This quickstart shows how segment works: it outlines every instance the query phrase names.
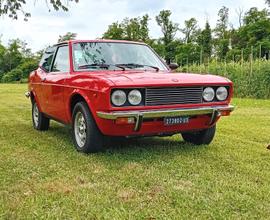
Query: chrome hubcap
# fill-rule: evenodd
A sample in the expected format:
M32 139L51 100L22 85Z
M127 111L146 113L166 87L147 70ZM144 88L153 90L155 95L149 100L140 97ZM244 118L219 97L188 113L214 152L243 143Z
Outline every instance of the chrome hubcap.
M75 116L74 127L75 138L78 145L81 149L85 144L86 140L86 124L85 119L82 113L81 112L77 112Z
M33 113L33 117L34 123L36 127L38 126L39 118L39 111L36 103L34 104Z

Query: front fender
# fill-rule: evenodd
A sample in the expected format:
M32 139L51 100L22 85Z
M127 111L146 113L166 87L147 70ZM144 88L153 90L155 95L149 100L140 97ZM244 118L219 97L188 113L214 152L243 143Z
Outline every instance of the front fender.
M74 89L71 94L68 102L67 103L66 109L69 111L67 113L68 117L68 121L71 125L72 121L72 112L70 109L72 103L71 103L74 96L78 95L84 99L84 100L87 104L91 113L92 113L93 117L97 124L98 125L97 121L98 117L96 111L97 113L98 107L102 102L101 103L102 97L104 94L100 92L90 90Z

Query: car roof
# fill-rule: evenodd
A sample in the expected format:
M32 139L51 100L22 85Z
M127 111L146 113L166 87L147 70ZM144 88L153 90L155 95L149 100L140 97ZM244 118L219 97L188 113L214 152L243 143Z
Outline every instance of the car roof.
M100 43L125 43L134 44L147 45L143 42L137 41L119 40L103 39L96 39L94 40L70 40L61 42L54 45L52 46L59 46L63 44L74 43L89 42L89 43L93 42Z

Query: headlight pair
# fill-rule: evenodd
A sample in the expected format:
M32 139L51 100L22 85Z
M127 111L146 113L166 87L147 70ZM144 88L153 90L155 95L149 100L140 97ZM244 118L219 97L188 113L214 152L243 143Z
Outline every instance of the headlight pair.
M214 88L210 87L206 87L205 89L204 87L203 94L203 98L206 102L210 102L214 100L215 98L215 96L218 101L223 101L227 99L228 95L228 91L226 87L219 87L215 90Z
M132 91L126 92L122 90L116 90L112 93L111 98L111 100L112 104L118 107L122 106L128 101L130 105L131 105L135 106L140 104L142 101L142 93L137 89L133 89Z

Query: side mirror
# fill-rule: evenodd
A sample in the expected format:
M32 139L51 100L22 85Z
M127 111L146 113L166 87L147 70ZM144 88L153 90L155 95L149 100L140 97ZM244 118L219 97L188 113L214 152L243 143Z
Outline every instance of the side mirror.
M175 70L180 66L176 63L171 63L168 65L171 70Z

